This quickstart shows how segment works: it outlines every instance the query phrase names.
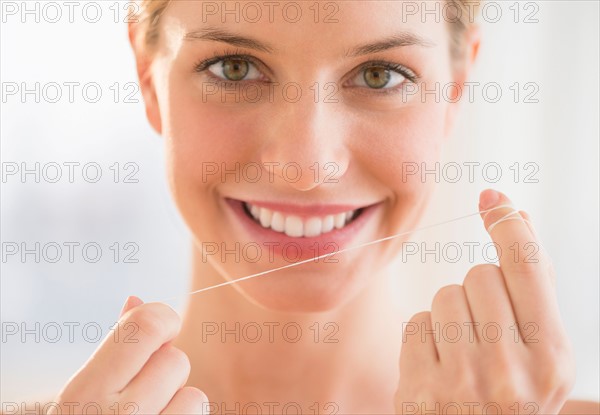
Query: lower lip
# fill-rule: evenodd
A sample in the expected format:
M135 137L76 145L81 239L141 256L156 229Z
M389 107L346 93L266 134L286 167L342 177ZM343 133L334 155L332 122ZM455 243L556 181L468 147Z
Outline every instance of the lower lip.
M260 248L267 251L263 253L263 258L267 255L281 256L293 262L317 257L344 249L349 246L358 233L365 225L369 218L373 215L380 203L363 208L362 213L343 228L333 230L315 237L291 237L283 233L275 231L269 228L265 228L248 216L241 201L227 198L224 200L249 234L252 241L258 244Z

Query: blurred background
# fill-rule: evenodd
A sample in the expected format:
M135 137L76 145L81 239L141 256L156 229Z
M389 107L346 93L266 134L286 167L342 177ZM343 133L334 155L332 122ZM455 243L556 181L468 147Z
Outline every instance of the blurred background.
M2 2L1 59L2 98L0 119L2 172L1 195L1 292L0 395L3 402L51 398L90 355L115 322L125 298L132 293L149 302L185 293L190 267L191 239L171 199L166 182L161 138L148 127L136 81L133 58L127 40L125 2L78 2L70 23L67 6L58 1L64 16L53 24L56 13L47 2ZM519 208L528 211L556 267L559 303L576 352L578 375L573 397L600 400L598 167L599 147L599 43L598 1L540 1L536 2L499 2L484 12L482 50L471 81L479 83L472 102L464 101L460 121L440 163L478 162L472 181L464 177L455 184L442 179L421 225L439 222L477 211L478 192L491 186L508 194ZM429 306L433 293L443 285L460 282L474 261L421 261L412 257L397 263L399 298L414 312ZM484 244L489 241L478 216L413 235L415 243L455 242ZM21 6L33 9L39 3L39 23L35 14L22 16ZM180 309L184 299L169 303ZM23 169L32 170L23 177Z

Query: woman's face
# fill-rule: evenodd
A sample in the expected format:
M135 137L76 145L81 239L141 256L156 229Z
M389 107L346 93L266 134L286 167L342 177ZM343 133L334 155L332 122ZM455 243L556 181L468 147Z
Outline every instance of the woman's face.
M432 180L422 181L421 169L433 167L449 129L456 104L451 103L449 84L463 81L464 73L453 72L449 49L450 36L448 23L421 10L408 16L402 1L328 2L227 2L172 1L161 18L160 38L147 81L141 80L150 123L165 137L170 184L176 202L195 239L197 247L203 251L202 260L211 264L228 280L282 266L401 232L414 226L430 196ZM290 311L321 311L337 307L364 289L399 249L403 240L396 240L324 258L234 285L248 299L267 308Z

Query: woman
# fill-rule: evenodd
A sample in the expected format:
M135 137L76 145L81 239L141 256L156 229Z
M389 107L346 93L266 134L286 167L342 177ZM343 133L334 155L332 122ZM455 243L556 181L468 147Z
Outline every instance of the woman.
M414 175L402 181L404 165L436 162L456 117L458 92L476 59L479 41L472 2L438 2L442 20L422 12L423 2L220 2L144 0L139 23L130 24L130 35L149 122L166 140L171 191L195 241L192 289L196 290L382 238L416 226L434 185ZM430 311L411 316L403 315L390 293L391 259L400 252L402 237L366 249L339 254L191 296L183 317L162 303L145 303L131 296L123 307L117 337L109 337L62 391L57 401L63 412L92 405L106 413L337 413L346 414L433 413L598 413L598 404L566 401L574 380L574 358L558 311L550 261L540 249L534 262L500 256L500 264L473 266L462 284L443 287L433 299ZM500 248L516 247L525 258L527 243L538 243L528 215L511 207L508 197L489 189L481 194L479 205L483 224ZM512 335L488 342L480 327L489 322L508 328L536 324L536 342L515 341ZM435 332L450 323L473 330L452 342ZM450 86L454 94L444 99L414 91L431 90L435 84ZM133 326L134 341L124 341Z

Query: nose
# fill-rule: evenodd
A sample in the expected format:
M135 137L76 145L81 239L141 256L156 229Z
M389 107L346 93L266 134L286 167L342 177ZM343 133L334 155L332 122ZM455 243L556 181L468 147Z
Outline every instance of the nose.
M348 169L350 156L348 148L344 145L345 125L343 114L339 110L340 104L332 102L315 102L312 96L303 97L297 102L284 102L272 103L276 108L264 125L263 136L264 140L261 150L261 159L263 166L267 166L270 174L297 190L307 191L324 184L337 183Z

